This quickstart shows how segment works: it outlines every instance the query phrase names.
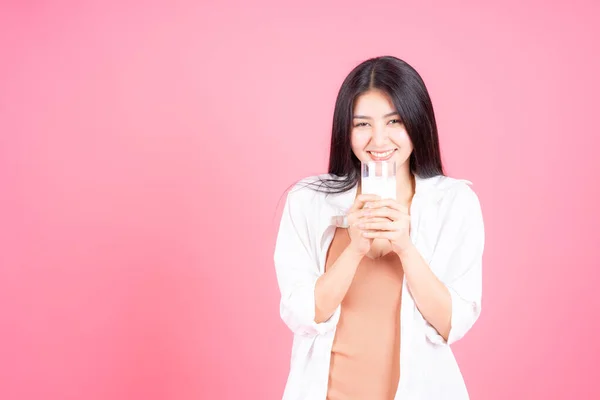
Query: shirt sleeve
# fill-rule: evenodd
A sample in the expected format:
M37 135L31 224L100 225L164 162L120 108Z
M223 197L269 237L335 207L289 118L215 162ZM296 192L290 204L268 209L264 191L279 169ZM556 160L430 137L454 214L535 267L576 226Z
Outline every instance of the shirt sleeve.
M452 213L453 221L451 225L458 227L444 231L438 240L443 241L444 245L439 245L433 255L430 265L433 270L445 271L441 279L448 289L451 296L451 327L447 342L432 325L426 322L426 335L430 342L440 345L449 345L461 339L471 328L478 318L481 312L482 282L482 262L485 238L483 218L479 199L472 189L466 186L455 198Z
M315 285L320 275L318 263L318 256L311 245L310 234L311 228L307 222L307 208L311 205L302 189L296 191L292 189L288 195L284 208L275 245L274 261L278 284L281 293L280 308L280 314L283 321L294 334L313 336L330 332L335 328L340 315L340 306L338 306L333 315L326 321L319 323L315 323Z

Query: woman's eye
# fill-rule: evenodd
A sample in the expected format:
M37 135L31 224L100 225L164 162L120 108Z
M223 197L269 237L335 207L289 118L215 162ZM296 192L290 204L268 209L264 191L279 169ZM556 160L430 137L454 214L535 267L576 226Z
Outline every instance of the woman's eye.
M358 127L368 126L368 123L362 122L360 123L358 123L353 126Z
M398 119L392 119L394 120L390 120L389 123L398 123L398 124L402 122Z

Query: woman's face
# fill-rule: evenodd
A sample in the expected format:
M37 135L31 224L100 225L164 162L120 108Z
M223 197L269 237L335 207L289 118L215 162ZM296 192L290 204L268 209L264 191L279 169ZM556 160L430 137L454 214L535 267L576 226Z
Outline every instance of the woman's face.
M395 161L398 170L404 169L408 172L410 170L409 159L414 148L403 123L392 102L384 92L377 90L371 90L364 93L357 98L354 106L351 133L351 143L352 149L357 158L362 162L386 160Z

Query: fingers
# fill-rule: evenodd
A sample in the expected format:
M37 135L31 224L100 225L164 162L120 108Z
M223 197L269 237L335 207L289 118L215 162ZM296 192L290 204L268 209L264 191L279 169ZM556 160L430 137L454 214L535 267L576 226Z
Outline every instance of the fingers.
M374 208L364 209L357 212L360 217L374 217L387 218L393 221L397 220L401 218L406 215L400 211L392 208L385 207L381 208L377 208L373 209Z
M369 222L390 222L392 221L388 218L383 217L361 216L359 214L360 211L352 214L348 217L348 224L352 227L358 227L359 224Z
M391 199L382 199L384 200L373 201L375 202L370 201L366 206L366 208L376 209L385 207L390 208L396 210L405 214L409 214L409 207L399 203L395 200Z
M362 218L357 218L352 225L357 227L360 229L359 225L372 222L382 222L380 223L387 222L391 222L390 219L386 218L372 217L360 217Z
M397 226L394 223L387 219L384 221L376 221L372 219L368 219L369 222L359 222L357 225L358 228L364 231L370 231L374 230L383 231L394 231L398 230Z
M396 233L391 231L365 231L367 232L362 232L363 237L373 239L387 239L391 241L395 239L395 237Z
M376 195L368 194L360 194L362 195L358 195L349 212L350 213L354 212L362 208L366 202L376 202L382 199L381 198L381 197Z

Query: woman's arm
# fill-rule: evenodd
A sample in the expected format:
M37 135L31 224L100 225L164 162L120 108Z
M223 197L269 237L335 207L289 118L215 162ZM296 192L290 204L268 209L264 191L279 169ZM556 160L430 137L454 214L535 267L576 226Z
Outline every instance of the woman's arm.
M484 229L481 209L478 196L466 185L454 194L450 212L443 222L444 226L439 234L434 252L428 265L410 239L409 234L410 219L407 208L391 200L384 200L372 205L376 209L363 212L373 216L390 218L388 222L367 222L363 228L370 230L365 236L372 238L385 238L390 240L392 246L402 262L408 287L421 314L430 325L426 336L433 342L439 344L449 344L461 338L471 327L479 316L481 308L482 272L482 259L484 244ZM444 271L438 276L432 271Z
M315 322L320 323L329 319L333 314L344 298L350 286L358 266L363 256L349 245L340 255L334 263L328 268L327 272L320 276L315 287Z
M375 195L361 194L356 199L348 214L348 233L350 237L350 242L338 258L317 281L315 288L315 322L319 323L329 319L340 305L350 287L358 266L371 247L372 240L367 238L362 235L363 231L357 226L363 216L361 210L366 202L380 200L380 197Z
M374 217L360 227L369 231L365 234L371 238L389 239L392 247L399 257L403 268L408 287L421 314L438 332L446 341L450 330L452 309L451 296L445 285L435 276L410 239L410 217L408 207L401 205L394 200L389 199L366 205L373 210L365 209L362 213L367 217ZM383 222L375 222L375 217L383 217L388 218Z
M429 322L447 342L451 326L452 302L450 293L446 286L437 278L420 254L414 245L412 245L398 255L401 260L408 286L418 308L425 320Z
M350 235L353 239L348 247L333 264L325 274L321 274L311 245L312 239L308 236L310 220L307 212L314 199L314 194L307 190L293 188L288 195L282 215L274 252L274 260L277 280L281 295L280 306L280 316L293 333L303 335L317 335L329 332L334 329L339 318L340 304L348 289L360 260L359 255L367 252L370 246L370 240L361 237L359 229L349 228ZM365 201L377 200L378 196L368 195L359 195L355 202L355 209L361 208ZM353 216L348 215L348 222L353 221Z

